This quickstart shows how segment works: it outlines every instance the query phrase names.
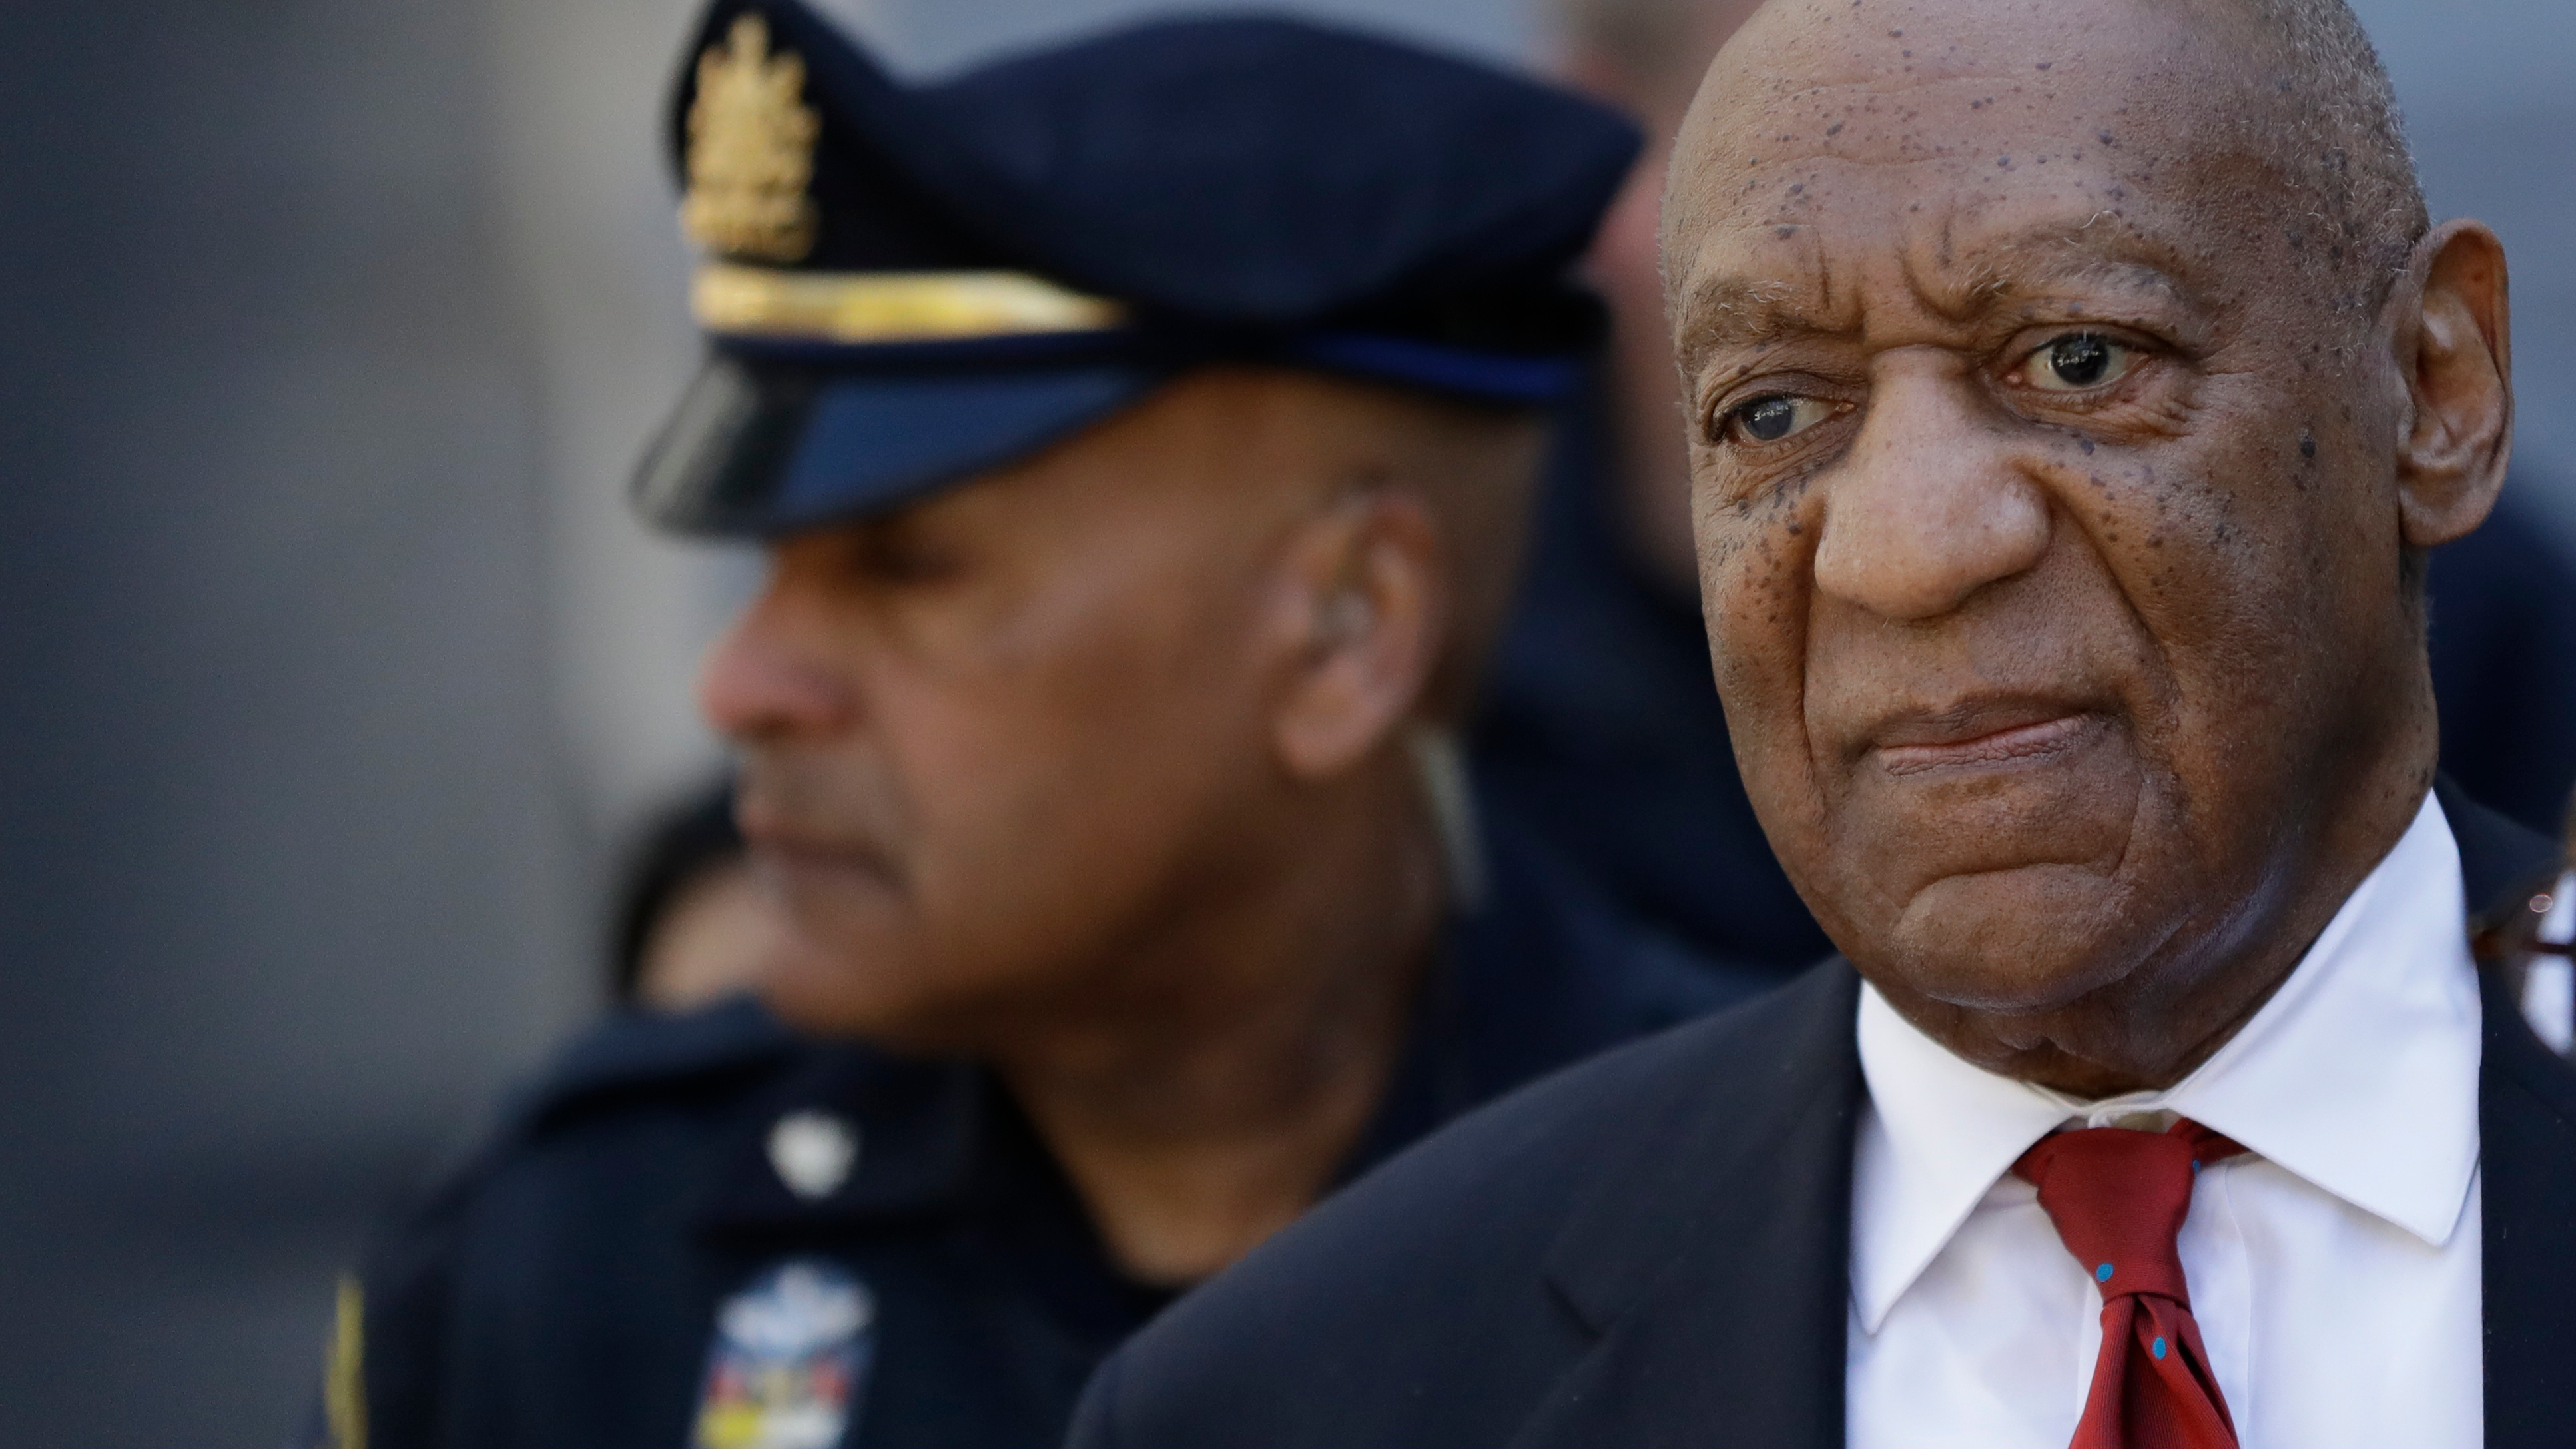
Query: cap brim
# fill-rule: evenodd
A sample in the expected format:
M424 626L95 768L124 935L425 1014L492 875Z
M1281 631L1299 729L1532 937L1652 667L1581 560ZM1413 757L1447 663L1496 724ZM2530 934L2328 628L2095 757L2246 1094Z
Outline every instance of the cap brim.
M711 356L645 458L635 482L635 504L649 521L675 531L704 534L771 536L878 515L1027 456L1124 408L1167 381L1168 372L1132 366L1097 366L1009 372L856 373L755 361L719 352Z

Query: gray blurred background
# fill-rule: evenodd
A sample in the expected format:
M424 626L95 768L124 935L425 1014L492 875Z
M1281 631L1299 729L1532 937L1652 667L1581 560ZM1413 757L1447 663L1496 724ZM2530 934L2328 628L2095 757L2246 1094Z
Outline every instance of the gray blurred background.
M332 1280L376 1214L468 1135L508 1081L596 1005L604 892L623 832L715 758L688 705L693 658L752 576L751 560L652 541L622 511L624 470L692 363L680 246L652 138L661 89L693 6L678 0L224 0L214 5L96 0L12 11L0 68L0 973L0 1446L272 1446L299 1418L317 1370ZM2363 0L2406 102L2437 210L2495 222L2516 256L2522 479L2575 476L2576 204L2564 138L2576 134L2576 8L2565 0ZM907 68L928 69L1165 6L1129 0L843 0L836 8ZM1278 7L1361 19L1490 55L1544 62L1544 25L1520 0L1307 0ZM2576 489L2559 488L2547 516L2576 532Z

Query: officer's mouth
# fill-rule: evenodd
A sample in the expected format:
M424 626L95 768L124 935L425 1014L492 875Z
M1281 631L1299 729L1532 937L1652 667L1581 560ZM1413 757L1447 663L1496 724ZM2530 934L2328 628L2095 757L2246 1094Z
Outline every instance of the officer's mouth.
M903 884L903 874L892 854L865 842L834 841L746 831L753 871L767 886L789 900L808 891L859 888L878 891L899 891Z
M736 819L756 873L769 875L775 887L859 874L889 888L901 884L903 874L898 857L869 831L860 811L845 806L833 812L839 818L817 818L810 797L771 787L747 769L737 794Z

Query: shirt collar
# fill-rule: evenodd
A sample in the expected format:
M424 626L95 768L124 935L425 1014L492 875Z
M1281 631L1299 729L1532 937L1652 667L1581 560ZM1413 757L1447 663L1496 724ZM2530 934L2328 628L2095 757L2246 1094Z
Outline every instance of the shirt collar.
M2457 843L2437 803L2428 795L2408 831L2354 891L2274 996L2210 1060L2169 1090L2086 1103L1983 1070L1949 1053L1902 1018L1874 988L1864 985L1857 1020L1858 1051L1871 1098L1856 1155L1852 1276L1855 1306L1872 1334L1988 1191L2029 1145L2070 1119L2098 1123L2129 1113L2169 1110L2202 1122L2311 1184L2438 1247L2457 1230L2478 1159L2479 993L2463 927L2466 908Z

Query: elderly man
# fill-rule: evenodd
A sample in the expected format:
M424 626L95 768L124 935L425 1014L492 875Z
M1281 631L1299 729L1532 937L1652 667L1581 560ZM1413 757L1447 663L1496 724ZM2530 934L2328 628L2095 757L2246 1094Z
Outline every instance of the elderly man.
M1778 0L1720 55L1679 138L1663 242L1690 429L1700 570L1718 677L1751 796L1791 876L1846 955L1766 1000L1573 1071L1449 1130L1286 1234L1109 1361L1076 1422L1080 1449L1240 1446L2164 1446L2560 1444L2575 1421L2576 1082L2472 963L2463 923L2550 851L2434 781L2437 729L2424 645L2424 553L2477 527L2504 477L2511 417L2503 253L2476 222L2429 226L2377 60L2342 0Z
M1545 487L1524 597L1497 647L1473 742L1476 764L1491 793L1536 826L1634 912L1717 954L1774 963L1786 978L1829 950L1773 856L1737 775L1700 620L1689 502L1690 467L1663 308L1656 235L1668 145L1713 54L1756 6L1752 0L1553 0L1564 34L1563 75L1638 120L1650 144L1596 239L1590 266L1613 315L1613 346L1601 385L1578 411ZM2487 526L2432 554L2427 574L2433 683L2442 721L2441 769L2474 798L2536 829L2555 829L2576 778L2576 672L2531 667L2534 659L2576 657L2576 557L2526 489L2558 481L2517 468Z
M1365 1165L1505 1087L1717 1003L1719 973L1631 931L1503 820L1479 818L1449 739L1509 595L1550 404L1599 333L1598 308L1567 277L1636 148L1626 124L1577 97L1383 41L1279 21L1215 20L1146 26L918 86L902 84L793 0L719 0L690 47L669 131L689 185L681 217L708 255L694 297L713 355L642 472L639 501L665 527L764 539L770 578L705 666L703 706L741 751L738 813L752 859L808 948L768 953L764 995L806 1042L751 1007L613 1023L574 1049L471 1168L388 1242L346 1304L327 1417L343 1446L1039 1449L1055 1442L1096 1359L1179 1290L1224 1266Z

